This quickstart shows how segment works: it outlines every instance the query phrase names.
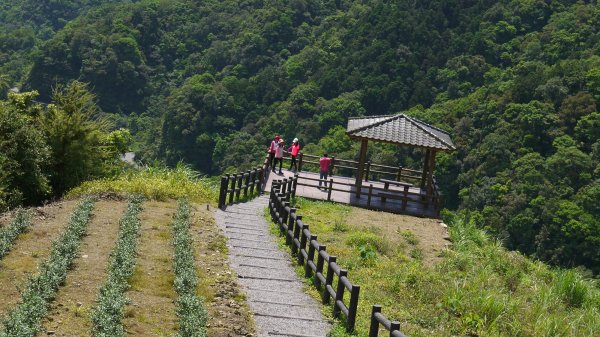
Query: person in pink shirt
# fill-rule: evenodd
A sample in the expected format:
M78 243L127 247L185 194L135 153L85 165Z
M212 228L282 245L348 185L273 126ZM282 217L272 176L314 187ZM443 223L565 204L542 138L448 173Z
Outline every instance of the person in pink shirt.
M298 170L296 158L300 149L300 144L299 146L298 138L294 138L292 145L288 148L286 152L291 154L291 162L289 170L291 171L293 166L294 168L294 172Z
M269 156L269 162L273 172L275 172L274 164L274 160L277 147L279 143L280 137L276 135L272 141L268 150Z
M327 185L326 179L328 178L329 167L331 163L331 159L328 156L326 152L320 159L319 164L320 162L320 173L319 188L321 188L322 181L323 182L324 182L326 187Z

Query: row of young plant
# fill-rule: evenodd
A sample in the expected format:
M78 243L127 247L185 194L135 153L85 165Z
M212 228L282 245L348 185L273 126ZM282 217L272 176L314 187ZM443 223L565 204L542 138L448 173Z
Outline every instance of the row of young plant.
M193 252L193 243L190 231L190 208L189 203L185 198L179 201L178 209L174 216L172 227L173 227L174 267L175 277L174 286L178 295L177 304L177 313L179 320L179 330L178 337L202 337L206 336L206 329L207 313L202 299L196 293L198 282L198 277L195 266L195 260Z
M130 197L127 208L119 223L120 229L119 236L115 247L111 254L109 263L107 280L100 289L96 304L91 315L92 323L92 335L95 337L115 337L124 336L125 333L122 321L124 317L124 307L128 300L126 298L124 294L129 287L128 280L134 271L138 236L141 223L138 217L143 200L142 196L137 195Z
M53 244L50 256L40 267L38 274L30 278L22 296L21 302L10 312L3 323L4 331L0 332L0 337L12 337L16 336L23 337L35 336L41 327L41 319L47 315L49 302L54 298L57 290L64 281L71 263L78 253L81 240L87 229L95 202L95 197L85 197L78 205L71 215L69 222L64 232Z
M0 231L0 258L4 257L5 254L10 250L18 236L28 230L31 224L32 215L31 212L21 209L17 211L17 212L14 220Z

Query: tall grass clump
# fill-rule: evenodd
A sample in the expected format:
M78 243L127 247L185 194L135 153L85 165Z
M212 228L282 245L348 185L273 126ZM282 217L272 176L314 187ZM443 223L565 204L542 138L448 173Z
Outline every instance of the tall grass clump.
M40 267L40 273L30 278L23 294L21 301L9 314L3 323L4 331L0 333L0 337L11 337L15 336L24 337L35 336L41 327L40 320L47 315L49 302L53 299L58 288L64 282L70 265L77 254L81 240L87 229L94 205L95 199L91 197L85 197L73 212L65 230L53 244L50 256Z
M85 182L78 187L70 191L67 195L69 197L75 197L84 194L88 194L92 193L97 194L109 193L126 194L139 194L149 199L161 201L172 199L186 198L195 202L206 202L215 201L217 197L217 186L208 179L201 177L199 173L193 170L188 166L180 162L175 168L160 167L154 166L147 166L137 169L130 169L113 178L107 178Z
M174 216L173 225L174 268L175 276L174 286L178 295L177 304L177 314L179 318L179 332L177 336L182 337L202 337L206 336L206 327L207 313L202 298L196 295L196 290L198 283L198 278L195 266L195 261L193 253L192 239L190 231L190 209L189 203L185 198L179 201L178 209Z
M115 247L111 254L109 263L107 280L100 289L97 302L92 312L92 335L96 337L117 337L124 336L125 332L122 323L124 315L124 307L127 301L124 294L128 287L128 279L132 275L135 265L137 242L139 230L141 223L137 216L141 210L141 205L143 201L143 196L135 195L137 196L130 197L127 209L120 221L120 227L119 236Z
M17 211L17 212L14 220L9 224L5 227L0 230L0 258L4 257L8 252L11 248L14 242L18 236L28 230L31 224L31 220L32 216L30 212L21 209Z

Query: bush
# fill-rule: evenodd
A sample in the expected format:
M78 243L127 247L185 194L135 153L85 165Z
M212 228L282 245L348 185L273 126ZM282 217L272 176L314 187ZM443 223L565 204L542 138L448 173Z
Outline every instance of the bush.
M9 251L18 235L26 231L30 227L31 223L31 213L22 209L18 210L15 218L9 225L5 227L0 230L0 259Z

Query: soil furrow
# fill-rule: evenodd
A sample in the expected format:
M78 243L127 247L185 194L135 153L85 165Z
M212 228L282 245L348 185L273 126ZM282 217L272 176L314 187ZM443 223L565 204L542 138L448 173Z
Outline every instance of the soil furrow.
M128 202L104 201L98 201L95 207L94 216L90 224L87 236L83 239L78 258L74 262L73 268L68 274L64 285L59 289L56 299L52 304L48 317L44 320L42 332L38 336L90 336L91 322L89 316L90 311L95 302L98 291L106 277L106 270L110 253L115 244L119 229L119 220L125 209Z
M142 224L138 246L138 254L134 273L130 281L131 289L124 295L132 301L126 308L124 326L129 336L170 336L177 331L177 326L176 308L174 302L176 294L173 288L174 274L172 270L172 262L173 251L171 245L171 224L173 215L177 206L175 202L160 202L148 201L143 204L143 210L139 216Z
M51 244L60 234L68 222L71 212L79 200L70 200L38 208L31 227L28 232L24 233L19 237L10 251L0 262L0 288L2 292L0 303L0 317L3 317L21 298L21 289L25 287L28 276L36 272L40 263L48 257L51 251Z

